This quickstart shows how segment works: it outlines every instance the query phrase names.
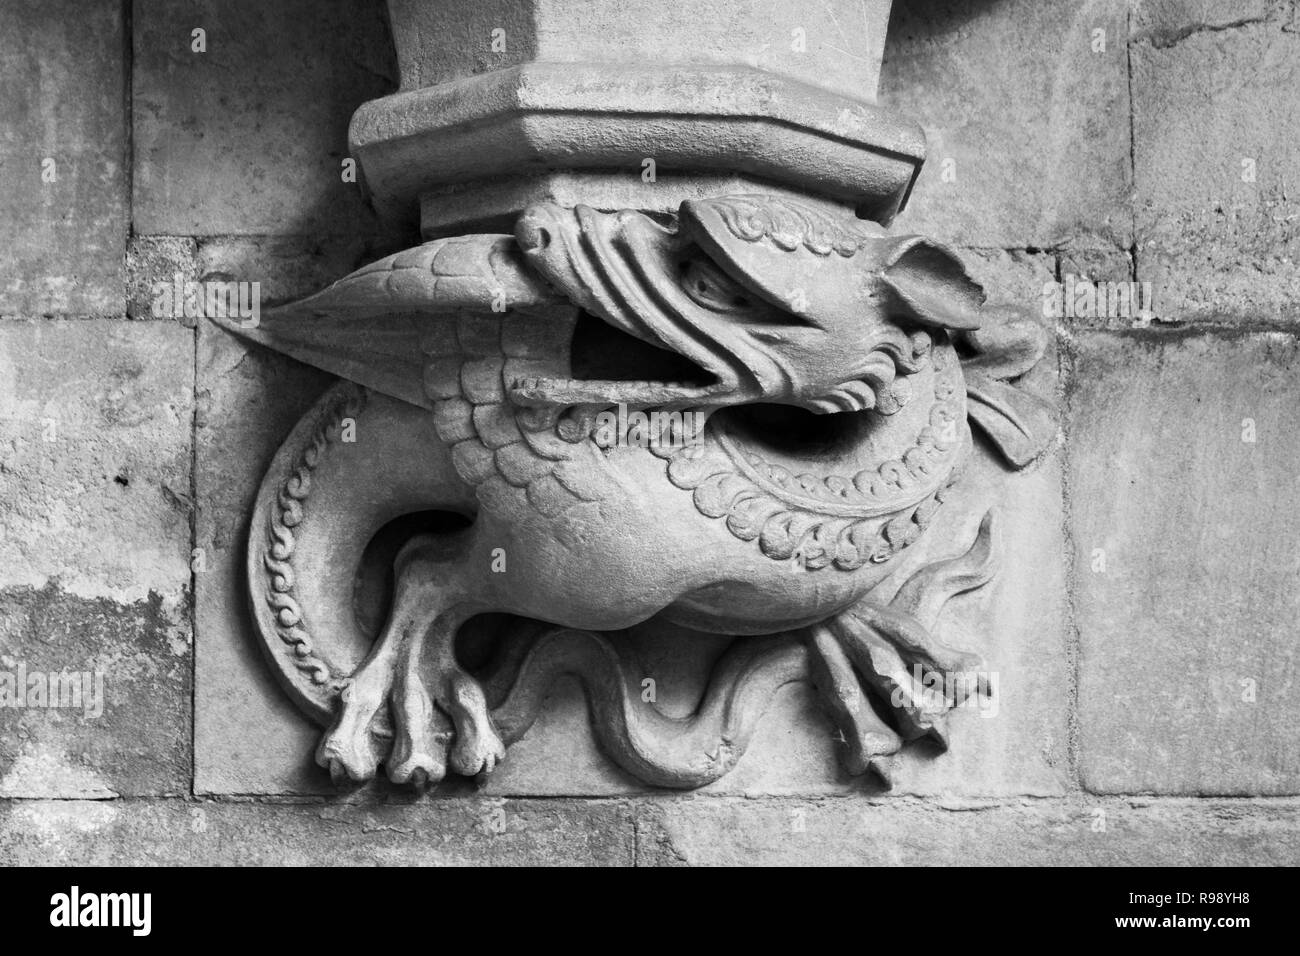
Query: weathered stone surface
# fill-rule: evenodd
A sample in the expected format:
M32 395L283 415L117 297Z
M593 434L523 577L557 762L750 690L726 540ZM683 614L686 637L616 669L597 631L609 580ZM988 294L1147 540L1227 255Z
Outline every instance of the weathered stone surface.
M1279 12L1287 5L1287 0L1135 0L1133 7L1132 27L1134 39L1148 40L1157 46L1171 46L1193 33L1228 29L1248 23L1264 20L1272 10Z
M1138 333L1121 336L1090 333L1079 338L1071 379L1070 478L1076 616L1080 635L1079 736L1083 783L1093 791L1192 794L1291 794L1300 789L1300 758L1293 731L1300 709L1293 685L1297 646L1300 518L1291 503L1300 495L1294 413L1300 398L1300 352L1294 339L1277 333L1225 337Z
M1235 28L1198 29L1169 22L1132 46L1134 110L1137 268L1140 279L1152 282L1166 314L1179 320L1246 324L1267 321L1295 322L1300 316L1300 201L1296 199L1297 166L1300 161L1300 32L1277 17ZM1219 25L1226 18L1218 16L1205 20ZM1238 16L1246 20L1254 3Z
M1100 866L1165 865L1202 866L1295 865L1300 858L1300 812L1294 804L1161 801L1147 804L1114 800L1080 801L1040 801L1011 805L844 799L815 801L712 799L696 798L637 803L638 857L639 865L898 865L907 866L982 865L1096 865Z
M1155 284L1135 279L1133 258L1129 251L1117 248L1071 246L1059 251L1057 258L1058 281L1052 291L1051 313L1059 324L1077 328L1121 330L1146 327L1155 322L1178 319L1177 315L1168 313ZM1044 301L1045 310L1050 306Z
M198 402L196 421L196 540L207 569L195 573L196 629L202 637L196 650L195 731L195 790L200 793L293 793L333 792L329 780L311 761L317 729L293 707L276 683L252 635L245 571L245 545L251 504L267 464L296 419L307 410L330 380L326 375L238 340L203 320L199 331Z
M1126 44L1128 4L1121 0L1009 0L994 4L896 4L885 53L880 101L921 121L929 142L928 158L898 228L918 231L962 245L1005 248L1054 247L1078 240L1127 248L1131 242L1129 105ZM1104 31L1104 51L1093 52L1100 35Z
M193 333L170 323L129 324L100 320L67 322L16 322L0 324L0 467L0 584L41 589L54 578L66 592L85 598L108 597L125 605L146 599L153 592L176 604L189 581L190 433L193 405Z
M17 688L28 692L18 708L10 691L8 706L0 706L0 797L93 798L186 793L190 782L191 649L188 593L180 602L153 592L145 599L123 604L106 597L88 598L70 594L52 582L41 589L0 588L0 686L12 676ZM49 687L51 676L59 681L57 692L38 697L30 681Z
M123 252L129 221L126 181L122 4L108 0L14 0L6 3L0 45L0 222L5 223L5 240L0 253L0 315L120 315L124 313Z
M1118 282L1130 280L1134 271L1131 254L1126 250L1115 248L1087 247L1069 247L1060 251L1058 255L1058 270L1061 276L1072 274L1081 279L1086 278L1094 282Z
M396 72L381 6L364 0L299 0L271 5L249 0L178 5L157 0L140 0L134 14L134 222L137 233L205 236L225 234L352 234L377 228L361 197L361 185L342 181L348 120L358 104L392 90ZM206 53L193 51L195 29L205 30Z
M193 238L180 236L135 236L129 244L126 263L128 292L128 316L133 319L171 319L192 328L195 320L184 317L183 309L177 310L174 305L175 294L165 296L159 295L158 283L170 283L173 288L178 275L182 284L198 278L196 264L197 243Z
M366 865L370 864L479 865L883 865L1296 865L1300 815L1293 803L1188 801L1042 801L1012 805L969 803L927 804L893 800L830 799L813 801L717 798L663 800L518 802L503 800L437 801L391 804L152 801L15 801L0 803L0 852L15 865L52 864Z
M102 716L86 719L69 709L1 709L0 794L67 797L180 792L187 788L189 772L189 616L190 426L193 405L192 334L172 324L129 325L109 320L7 323L0 326L0 656L5 672L101 671L106 696Z
M14 865L157 865L161 864L314 866L419 865L630 865L634 862L635 836L630 807L616 802L571 801L548 803L487 800L440 801L385 805L308 804L172 801L42 802L0 802L0 857Z
M1056 280L1056 258L1049 253L994 249L961 249L960 255L971 275L985 290L988 306L1004 306L1024 310L1036 316L1042 314L1043 285Z

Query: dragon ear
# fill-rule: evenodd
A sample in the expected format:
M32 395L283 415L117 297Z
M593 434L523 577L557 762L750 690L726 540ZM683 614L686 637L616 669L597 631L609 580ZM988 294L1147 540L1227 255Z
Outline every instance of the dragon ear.
M968 274L959 258L945 246L918 236L908 236L897 240L881 272L881 279L894 296L896 308L901 315L928 326L959 330L972 330L980 327L980 311L985 299L984 290Z

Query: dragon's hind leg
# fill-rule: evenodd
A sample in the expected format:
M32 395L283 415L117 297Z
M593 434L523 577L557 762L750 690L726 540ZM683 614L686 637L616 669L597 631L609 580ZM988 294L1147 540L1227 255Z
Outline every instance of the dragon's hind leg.
M996 550L993 512L986 515L968 552L927 566L915 573L889 602L874 602L872 595L828 621L807 630L813 678L847 744L846 769L857 775L872 769L889 784L889 757L900 749L905 741L927 736L945 749L947 745L945 722L948 710L973 696L990 693L979 656L948 647L933 635L940 611L951 596L983 586L993 574ZM874 693L883 711L892 717L892 728L872 706L866 694Z
M421 786L442 780L448 767L465 776L493 770L505 751L491 721L482 688L456 661L454 644L461 623L481 609L469 601L470 590L463 579L464 552L455 536L423 535L413 539L400 551L395 563L396 588L392 611L382 634L343 692L337 717L317 748L317 760L336 779L369 780L383 761L391 781Z

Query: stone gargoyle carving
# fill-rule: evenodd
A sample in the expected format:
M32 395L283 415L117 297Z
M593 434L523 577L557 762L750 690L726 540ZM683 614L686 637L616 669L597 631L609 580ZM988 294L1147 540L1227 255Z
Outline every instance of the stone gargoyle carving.
M277 672L300 705L326 728L316 758L338 781L371 779L382 764L392 781L426 785L446 775L489 773L532 724L554 679L573 674L585 687L598 740L610 758L647 783L695 788L723 776L741 756L769 698L783 683L810 678L843 734L847 770L889 777L889 756L923 735L945 744L944 715L957 701L950 678L936 696L921 676L975 674L980 659L942 644L933 633L944 602L989 580L996 556L995 516L985 515L974 541L932 541L941 555L901 582L888 583L892 558L926 536L972 453L972 422L1009 467L1030 462L1057 433L1051 407L1014 383L1043 356L1047 336L1036 322L983 310L983 292L944 246L768 195L743 195L685 202L668 226L640 213L535 205L521 215L514 234L442 238L365 267L315 296L268 316L259 328L231 330L345 377L292 433L267 475L250 531L249 584L258 630ZM738 637L718 664L693 715L670 718L639 696L641 674L609 633L652 619ZM415 535L396 553L392 604L377 640L362 627L354 604L357 570L367 542L393 518L423 510L462 516L453 529ZM493 658L471 669L457 653L457 632L486 614L503 623Z

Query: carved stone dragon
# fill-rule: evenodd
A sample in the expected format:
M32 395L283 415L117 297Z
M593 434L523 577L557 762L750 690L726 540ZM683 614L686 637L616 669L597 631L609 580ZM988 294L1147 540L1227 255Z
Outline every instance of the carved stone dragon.
M685 202L670 225L637 212L535 205L520 216L514 235L473 235L435 240L362 269L315 296L270 315L258 329L229 329L345 377L298 426L268 473L250 535L249 578L255 617L272 662L297 701L326 727L316 757L338 779L369 780L382 764L392 781L420 784L491 771L534 721L549 684L564 673L583 681L602 748L621 766L652 784L688 788L715 780L736 764L771 693L790 680L811 678L846 740L845 765L854 775L873 770L888 782L888 757L923 735L945 745L944 716L958 698L926 692L917 676L973 674L979 658L943 645L932 633L946 599L989 580L997 547L992 513L959 556L927 564L900 585L885 587L894 557L923 537L975 447L971 422L1013 468L1030 462L1056 434L1051 407L1013 383L1042 357L1047 336L1035 322L983 310L983 293L952 253L935 243L770 196L742 195ZM672 719L638 697L639 672L607 634L652 619L740 637L719 663L695 714ZM397 553L392 611L373 645L356 622L351 593L362 548L386 521L415 510L454 512L468 520L459 530L416 535ZM486 614L515 615L492 663L473 672L457 657L457 632ZM673 427L643 443L610 440L601 412L656 412ZM699 413L705 425L697 440L678 442L680 411ZM345 460L347 427L354 428L366 458Z

